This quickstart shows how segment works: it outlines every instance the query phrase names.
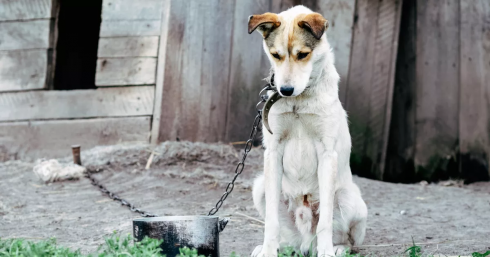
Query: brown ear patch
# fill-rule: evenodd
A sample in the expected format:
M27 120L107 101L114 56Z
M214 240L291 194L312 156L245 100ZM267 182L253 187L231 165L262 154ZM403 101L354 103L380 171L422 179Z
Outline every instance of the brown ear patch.
M248 33L250 34L254 31L259 27L262 26L262 27L261 31L265 39L266 36L267 38L268 33L282 24L279 20L279 16L277 14L271 13L263 13L265 14L257 15L253 15L249 16L248 27Z
M307 15L304 18L298 22L298 26L305 29L309 30L313 35L315 38L319 40L322 36L325 31L328 27L328 20L325 19L321 14L317 13L312 13Z

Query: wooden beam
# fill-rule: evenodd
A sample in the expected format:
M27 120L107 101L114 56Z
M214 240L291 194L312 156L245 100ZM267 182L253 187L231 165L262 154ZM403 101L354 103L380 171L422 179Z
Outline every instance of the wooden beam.
M159 41L158 50L157 69L155 95L151 135L151 144L154 146L160 142L160 130L162 119L161 121L162 109L162 103L164 95L165 71L166 61L168 34L170 11L171 5L171 1L169 0L168 1L164 1L164 5L162 10L161 31Z
M48 50L44 49L38 50L5 51L0 51L0 92L5 91L12 91L36 89L41 89L45 87L46 79L48 72Z
M233 31L229 80L227 110L226 141L241 141L248 137L251 129L251 124L256 114L255 107L258 100L258 94L265 83L263 80L269 73L270 64L267 58L263 52L262 44L263 38L259 33L255 32L249 36L247 29L247 23L249 15L265 13L270 10L270 4L264 1L259 2L244 0L237 0L235 5Z
M130 85L136 85L155 84L156 68L156 58L146 57L135 57L133 58L98 58L97 63L96 80L95 82L97 86L107 86Z
M24 20L41 19L45 19L55 17L54 11L56 10L57 0L0 0L0 21Z
M359 160L366 155L366 139L369 132L370 105L371 97L372 85L371 81L373 80L377 30L379 2L378 0L367 0L363 1L357 1L356 12L357 19L354 25L353 39L350 65L346 98L346 109L349 114L350 130L352 141L352 150L353 156ZM362 163L363 169L368 173L361 175L371 176L371 163Z
M66 157L70 155L70 146L74 144L80 144L85 150L96 146L117 144L123 142L148 142L151 120L150 116L144 116L142 117L102 118L93 119L67 120L33 121L0 123L0 161L4 161L10 159L27 159Z
M490 175L489 167L490 149L490 73L488 72L490 69L490 22L490 2L485 0L461 0L460 10L461 14L460 27L460 71L459 116L459 141L461 157L461 175L469 182L481 180L488 180Z
M102 10L102 18L104 21L109 20L160 20L162 16L163 6L168 0L104 0Z
M228 99L228 74L230 67L230 61L232 22L220 22L226 20L233 20L233 1L216 0L208 1L190 0L192 1L173 1L170 10L170 19L173 23L168 28L166 61L165 66L165 94L163 94L160 134L160 140L174 140L178 138L183 140L202 141L214 141L223 140L225 133L226 108ZM218 23L222 24L218 31L214 25Z
M99 42L98 51L98 57L157 57L159 40L159 36L152 36L148 37L127 37L105 38L100 38Z
M431 176L445 162L456 156L459 130L459 73L460 69L459 38L459 2L451 0L417 0L417 26L416 97L416 118L415 167L429 180Z
M51 47L50 42L50 29L51 19L45 19L43 20L17 21L13 22L0 22L0 30L2 34L2 38L0 41L0 50L10 50L33 49L46 49Z
M154 92L154 86L139 86L135 87L107 88L101 88L94 90L47 91L35 91L8 93L0 94L0 110L5 110L0 113L0 121L34 120L53 119L65 119L101 117L132 116L138 116L151 115L153 110Z
M322 1L316 1L317 9L315 11L320 13L328 20L330 25L326 32L329 44L333 50L335 57L335 67L340 76L339 89L339 97L344 106L346 102L347 84L350 63L351 51L351 47L353 32L355 10L356 4L356 0L324 0Z
M383 176L386 156L387 144L389 133L389 127L391 119L391 113L396 61L398 44L398 34L401 14L402 0L391 0L387 1L380 1L378 14L377 33L375 46L374 65L374 74L371 82L370 103L369 129L371 133L367 135L367 143L366 154L373 162L372 168L376 178L382 180Z
M160 32L160 28L161 22L160 20L108 20L102 22L100 32L100 37L117 37L140 36L159 36Z

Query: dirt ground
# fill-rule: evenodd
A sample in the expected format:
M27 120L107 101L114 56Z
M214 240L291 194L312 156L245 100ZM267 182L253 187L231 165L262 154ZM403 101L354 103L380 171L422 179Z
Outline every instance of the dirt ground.
M468 255L472 252L490 250L490 183L477 183L469 185L401 184L388 183L355 177L355 181L359 186L369 209L367 234L364 245L354 249L364 255L389 256L401 254L413 240L427 253L451 255ZM107 188L134 203L141 208L160 215L189 215L206 214L221 195L227 182L232 176L239 152L227 145L180 142L167 142L154 149L157 153L149 170L144 169L150 153L147 145L123 145L94 148L81 154L85 166L102 169L95 177L105 184ZM0 238L25 238L35 240L56 237L60 245L81 249L85 252L94 251L103 241L103 237L117 231L126 234L131 232L132 220L138 216L103 195L91 185L87 179L43 184L32 172L34 163L17 161L0 163ZM244 173L239 177L235 189L218 214L222 216L228 216L232 219L220 237L221 256L227 256L233 251L243 256L248 256L257 244L261 244L263 236L263 225L245 216L261 219L253 207L251 188L254 176L261 172L262 150L258 148L251 151ZM59 160L69 162L69 157Z

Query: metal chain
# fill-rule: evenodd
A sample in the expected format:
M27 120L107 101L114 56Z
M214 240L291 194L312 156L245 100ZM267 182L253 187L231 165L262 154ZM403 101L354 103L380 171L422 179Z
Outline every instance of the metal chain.
M225 192L218 201L215 206L209 211L208 216L214 215L221 207L228 196L234 189L234 184L238 176L243 172L245 165L245 161L249 152L251 151L252 147L257 135L260 128L259 125L262 119L262 110L259 106L267 100L267 95L262 93L272 90L276 90L274 86L274 75L272 75L271 82L262 89L259 94L261 100L256 106L257 114L254 120L252 130L250 134L249 138L246 142L243 155L241 161L237 165L235 169L235 174L231 182L227 186ZM155 215L135 207L133 204L122 198L110 191L90 174L93 172L91 170L87 170L86 177L91 180L91 184L99 188L99 190L113 200L118 202L122 205L127 207L130 211L138 213L143 217L156 217L159 215ZM78 150L79 152L79 145Z
M105 194L110 198L114 200L114 201L118 201L121 205L128 207L130 211L138 213L143 217L156 217L159 215L155 215L135 207L133 204L122 198L110 191L106 189L107 188L103 185L91 175L92 171L88 170L87 169L86 176L87 178L91 180L91 184L99 188L100 191Z
M241 161L237 165L235 169L235 174L231 182L229 182L226 188L224 193L213 208L209 211L208 216L214 215L221 207L228 196L234 189L234 184L238 176L243 172L245 165L245 161L249 152L252 148L254 142L258 133L257 133L259 129L259 125L262 119L262 110L259 106L267 100L267 95L263 94L265 92L271 90L275 90L273 83L274 79L274 75L271 76L271 82L262 89L259 94L261 101L256 105L256 109L258 113L254 120L252 129L249 138L246 142L243 155Z

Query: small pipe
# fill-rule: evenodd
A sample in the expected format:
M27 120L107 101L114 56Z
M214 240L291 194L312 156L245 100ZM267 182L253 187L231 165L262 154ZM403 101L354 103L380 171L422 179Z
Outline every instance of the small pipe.
M80 149L80 145L72 145L72 152L73 158L73 162L78 165L81 165L81 160Z

